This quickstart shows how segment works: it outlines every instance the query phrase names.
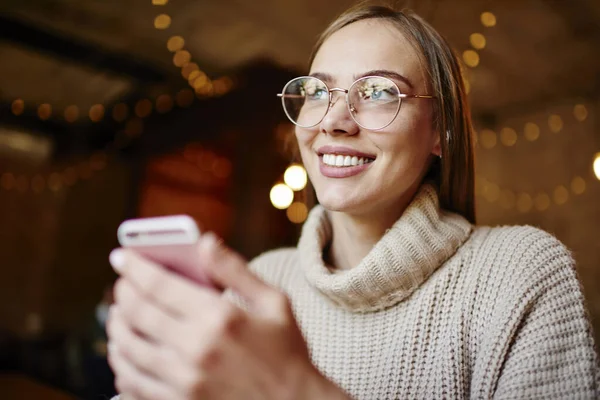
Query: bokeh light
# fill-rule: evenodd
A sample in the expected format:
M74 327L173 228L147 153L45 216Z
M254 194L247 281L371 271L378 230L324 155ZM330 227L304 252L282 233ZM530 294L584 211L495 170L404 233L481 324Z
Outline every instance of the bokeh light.
M284 174L284 181L292 190L297 191L304 189L307 183L307 175L306 171L303 166L297 164L293 164L287 168Z
M288 207L292 204L294 196L292 189L286 185L281 183L273 186L270 192L270 199L274 207L280 209L284 209Z

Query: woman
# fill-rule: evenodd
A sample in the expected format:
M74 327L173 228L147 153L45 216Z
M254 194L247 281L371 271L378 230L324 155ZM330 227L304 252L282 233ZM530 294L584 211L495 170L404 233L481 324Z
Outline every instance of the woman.
M472 129L459 63L446 42L420 17L386 8L361 6L346 12L325 31L316 47L309 76L290 81L281 94L286 114L295 124L300 152L319 201L306 222L297 248L276 250L255 258L248 273L245 262L209 233L198 246L214 283L237 294L244 307L238 307L215 291L198 286L134 254L119 249L111 254L111 263L121 275L109 324L110 358L120 391L138 399L279 399L598 398L597 356L571 254L553 236L531 227L474 227Z

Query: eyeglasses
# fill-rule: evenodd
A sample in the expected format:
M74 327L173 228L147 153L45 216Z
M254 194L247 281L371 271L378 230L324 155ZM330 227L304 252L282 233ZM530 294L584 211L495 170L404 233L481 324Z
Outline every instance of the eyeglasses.
M424 95L410 95L401 93L396 83L386 77L369 76L358 79L348 89L336 88L329 89L325 83L316 77L302 76L288 82L277 96L281 98L284 111L291 122L300 127L307 128L313 127L321 123L330 109L333 105L333 92L340 92L345 93L347 107L352 118L362 128L370 130L380 130L390 125L395 119L399 112L402 99L407 98L417 98L432 99L436 96Z

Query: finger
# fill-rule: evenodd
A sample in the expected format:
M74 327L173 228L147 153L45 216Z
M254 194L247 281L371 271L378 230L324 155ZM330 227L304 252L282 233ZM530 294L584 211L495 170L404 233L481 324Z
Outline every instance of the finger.
M190 368L186 368L186 362L175 349L149 342L128 328L123 320L124 316L119 313L118 308L116 308L111 317L113 321L110 326L109 330L110 342L120 350L120 354L132 365L138 370L152 377L156 377L165 382L170 386L176 388L189 387L197 378L194 374L194 370Z
M138 369L125 358L119 348L113 344L109 344L108 361L115 374L115 385L118 391L127 395L127 398L134 398L137 400L153 400L174 399L178 398L177 394L173 389L163 382L156 378L146 374Z
M206 266L207 272L212 280L218 285L232 289L252 306L256 306L267 296L273 294L276 290L262 281L249 270L247 266L247 262L239 255L232 250L221 244L212 232L203 235L200 240L199 249L202 258L206 260Z
M176 317L187 316L200 304L209 307L219 301L220 295L212 289L197 284L175 273L164 267L142 257L132 251L117 249L111 253L111 264L119 266L114 268L142 294Z
M183 329L181 318L165 310L159 306L149 298L145 296L132 285L127 279L120 278L115 285L115 297L116 301L115 306L110 310L113 315L117 309L123 316L125 322L129 327L146 336L154 342L170 344L178 341L178 337Z

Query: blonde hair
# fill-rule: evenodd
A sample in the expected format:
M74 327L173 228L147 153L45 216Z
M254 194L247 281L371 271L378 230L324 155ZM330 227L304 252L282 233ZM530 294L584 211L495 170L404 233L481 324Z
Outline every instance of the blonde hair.
M426 21L411 11L398 11L386 6L359 4L345 12L328 26L316 43L310 58L310 65L323 43L334 33L346 26L358 21L369 19L378 19L392 24L412 43L420 55L430 81L432 94L437 97L434 101L433 126L440 136L442 158L433 162L426 178L433 181L437 185L440 204L443 209L460 214L475 224L474 173L474 155L472 139L473 131L470 112L459 60L446 40Z

